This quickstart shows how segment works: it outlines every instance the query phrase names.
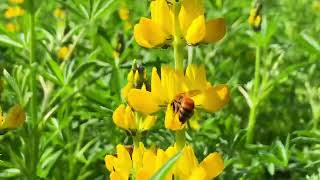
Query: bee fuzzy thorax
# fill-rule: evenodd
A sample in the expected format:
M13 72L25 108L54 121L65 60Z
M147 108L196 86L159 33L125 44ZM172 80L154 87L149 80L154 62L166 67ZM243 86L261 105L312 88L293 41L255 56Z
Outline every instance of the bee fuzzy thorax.
M193 99L184 93L177 95L171 103L172 108L174 113L179 113L179 121L183 124L189 119L191 118L194 112L195 105Z

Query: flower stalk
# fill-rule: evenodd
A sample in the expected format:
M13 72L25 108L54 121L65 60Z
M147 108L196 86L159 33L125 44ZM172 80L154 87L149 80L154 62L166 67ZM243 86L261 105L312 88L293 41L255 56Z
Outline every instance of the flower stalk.
M247 130L246 143L249 144L253 142L254 129L255 127L257 110L257 106L259 103L259 95L260 77L259 73L260 71L260 51L261 49L259 44L257 42L255 61L255 72L254 79L253 90L251 95L252 99L252 106L250 107L249 120Z
M174 17L173 21L174 31L174 38L173 45L174 53L175 69L179 71L183 71L184 67L183 66L184 55L183 57L184 49L184 45L180 27L179 15L181 7L181 2L179 1L174 1L173 3ZM185 145L186 144L185 129L181 129L183 130L178 130L176 133L176 144L178 149L181 150Z
M178 70L183 70L183 63L184 55L183 57L184 44L182 39L183 39L181 32L180 25L179 17L179 13L181 8L181 3L179 0L178 2L174 1L173 4L174 17L173 20L174 34L173 39L174 37L173 45L174 53L175 69Z

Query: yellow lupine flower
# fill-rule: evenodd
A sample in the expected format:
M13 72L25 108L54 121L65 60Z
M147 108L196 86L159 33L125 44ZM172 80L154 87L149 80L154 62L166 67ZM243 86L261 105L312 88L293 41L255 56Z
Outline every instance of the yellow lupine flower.
M139 89L131 89L128 94L128 103L137 111L147 114L151 114L157 112L162 108L166 107L165 127L172 130L178 130L184 128L185 122L181 122L179 118L179 111L175 111L173 104L177 96L184 94L188 95L189 92L197 92L192 96L189 97L194 101L195 108L199 109L203 109L208 112L213 112L217 111L227 104L229 100L229 89L227 85L218 85L212 86L206 79L205 69L203 65L189 65L186 70L185 74L167 66L162 66L161 71L161 78L160 78L155 67L152 71L151 88L151 92Z
M65 18L65 11L61 8L56 8L54 11L54 16L58 18L63 19Z
M204 9L203 2L198 0L183 0L181 9L179 15L180 27L183 37L187 43L192 45L200 43L200 42L209 43L217 42L218 40L222 39L225 34L226 30L226 24L223 18L219 18L206 22L204 15ZM149 48L158 47L166 44L170 40L172 39L173 33L173 13L168 5L166 0L153 0L151 3L151 19L146 18L142 17L139 22L139 23L134 26L134 37L138 44L144 47Z
M58 51L57 55L59 59L64 60L65 60L65 59L68 55L70 51L70 47L68 46L65 46L61 47Z
M24 15L25 11L24 9L18 6L16 7L8 7L8 8L5 12L5 17L9 19L12 18Z
M105 155L105 163L107 168L110 172L110 180L116 180L120 179L122 180L126 180L133 176L138 180L145 180L149 179L172 157L178 152L177 148L173 145L165 150L159 149L156 152L150 149L146 149L141 142L138 147L134 147L133 151L131 154L126 147L122 145L117 145L117 152L116 156L110 155ZM217 176L223 171L224 167L224 163L219 153L215 152L210 154L200 163L198 161L191 146L187 144L184 148L181 156L174 166L165 177L166 180L171 180L173 176L176 179L203 180L208 180L212 179Z
M11 108L10 109L8 113L5 117L3 116L1 110L0 111L0 129L15 129L21 126L24 122L26 118L26 115L23 109L20 105L16 105Z
M25 1L23 0L9 0L10 3L21 4Z
M6 25L6 29L10 32L15 32L19 31L19 26L13 23L7 23Z
M114 111L113 116L113 122L119 127L123 129L130 130L137 130L144 131L150 129L154 124L156 120L156 117L154 116L144 115L141 117L136 117L135 114L129 106L126 106L122 104Z

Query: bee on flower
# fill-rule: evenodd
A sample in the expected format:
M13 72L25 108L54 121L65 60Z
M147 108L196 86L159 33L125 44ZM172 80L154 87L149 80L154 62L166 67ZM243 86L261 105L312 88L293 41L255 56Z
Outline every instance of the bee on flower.
M172 43L173 37L182 38L189 45L195 45L199 43L213 43L218 41L223 38L226 32L226 24L224 19L222 18L213 19L206 22L204 14L204 6L202 1L194 0L185 0L181 2L181 9L176 16L175 13L171 7L173 2L165 0L153 0L151 3L151 19L143 17L140 19L139 23L134 26L134 36L137 43L142 46L148 48L161 47ZM179 22L173 22L177 20Z
M194 109L203 110L210 112L216 112L227 104L229 100L229 89L227 85L212 85L207 81L204 65L189 65L187 68L185 73L166 66L162 66L161 71L161 79L158 74L157 69L153 67L151 82L151 90L147 91L143 89L131 89L128 93L128 102L131 107L137 111L146 114L152 114L164 108L166 109L165 122L165 127L172 130L180 130L185 128L187 120L193 115Z
M250 14L248 20L249 25L255 30L253 31L260 31L261 29L262 17L261 12L262 8L262 4L258 1L257 0L255 4L254 2L254 5L250 11Z
M23 16L25 14L25 10L22 8L18 6L14 7L9 6L5 12L5 16L8 20L9 19L16 17Z

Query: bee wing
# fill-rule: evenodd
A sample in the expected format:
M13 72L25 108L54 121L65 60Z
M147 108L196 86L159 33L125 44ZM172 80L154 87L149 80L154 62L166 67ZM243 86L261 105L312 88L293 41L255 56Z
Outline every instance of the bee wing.
M201 93L201 91L199 90L193 90L186 92L187 95L191 97L195 96Z

